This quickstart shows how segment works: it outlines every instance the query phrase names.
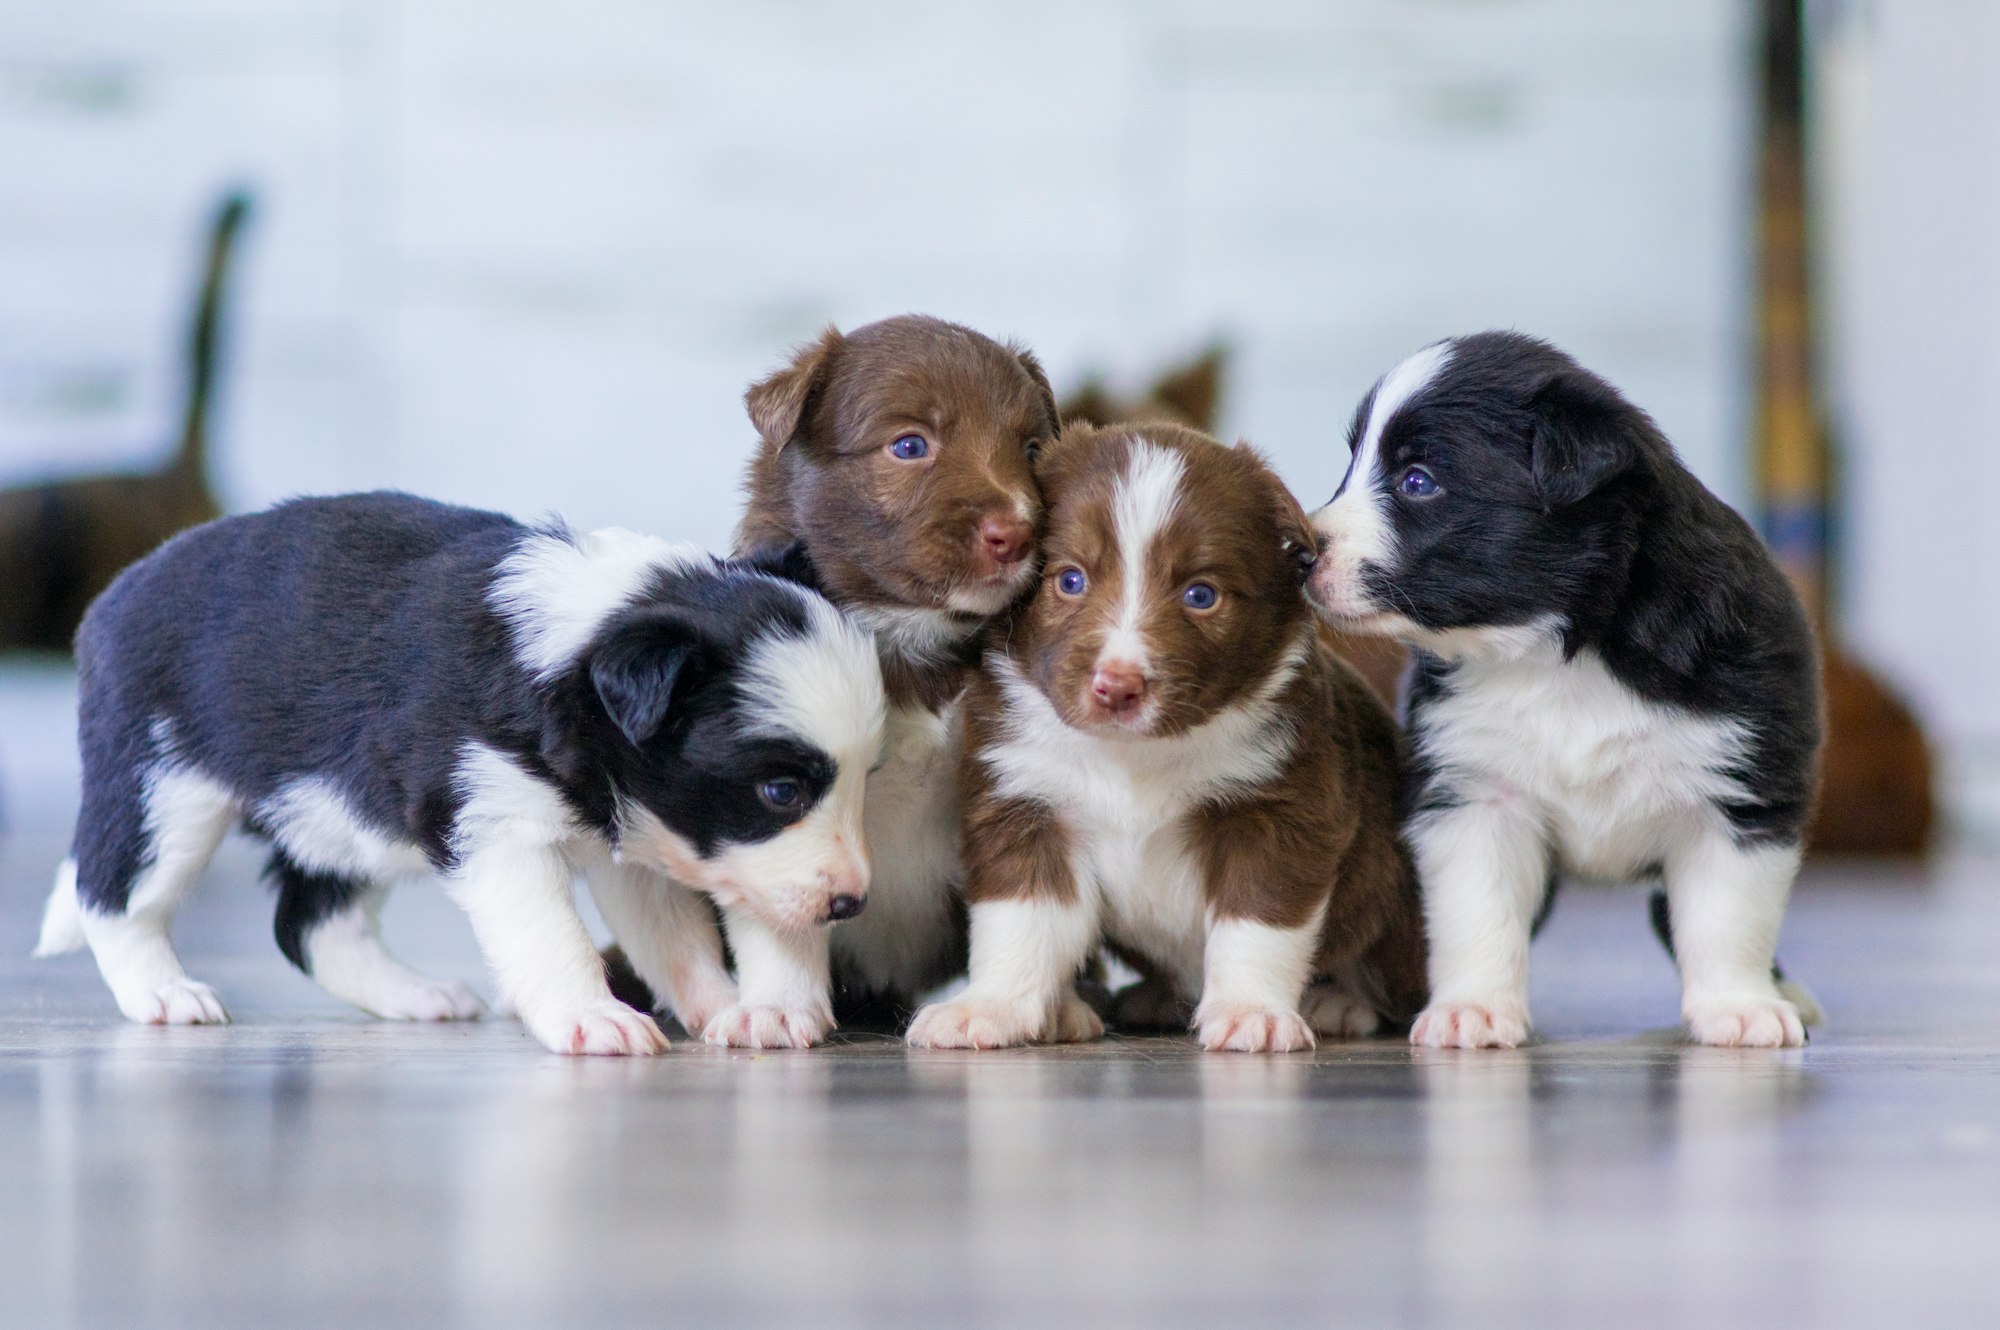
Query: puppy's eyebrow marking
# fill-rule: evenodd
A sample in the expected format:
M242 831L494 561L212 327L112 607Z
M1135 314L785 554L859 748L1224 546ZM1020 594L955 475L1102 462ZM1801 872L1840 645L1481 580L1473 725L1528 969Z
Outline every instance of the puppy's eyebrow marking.
M1441 341L1418 351L1393 368L1379 383L1360 445L1356 450L1350 469L1350 476L1359 476L1365 483L1379 452L1381 438L1387 425L1402 408L1434 380L1452 358L1453 347L1450 341Z

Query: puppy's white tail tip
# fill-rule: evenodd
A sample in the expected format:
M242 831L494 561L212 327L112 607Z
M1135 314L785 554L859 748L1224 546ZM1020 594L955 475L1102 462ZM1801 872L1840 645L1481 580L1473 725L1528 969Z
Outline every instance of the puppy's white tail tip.
M1814 995L1802 983L1787 978L1778 980L1778 988L1781 995L1792 1003L1798 1011L1803 1024L1808 1027L1819 1027L1825 1024L1825 1012Z
M31 955L38 958L59 955L83 948L86 944L81 912L76 893L77 868L74 859L65 859L58 870L53 888L46 904L39 940Z

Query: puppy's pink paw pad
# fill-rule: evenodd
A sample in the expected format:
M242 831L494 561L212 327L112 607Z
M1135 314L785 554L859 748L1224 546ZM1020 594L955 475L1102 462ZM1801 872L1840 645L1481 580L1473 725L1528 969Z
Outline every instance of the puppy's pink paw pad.
M1753 998L1744 1000L1690 1003L1684 1013L1691 1036L1698 1043L1715 1046L1772 1048L1802 1046L1805 1041L1805 1029L1796 1005L1782 998Z
M725 1008L707 1022L702 1035L705 1042L715 1046L760 1049L808 1048L821 1041L833 1024L830 1015L820 1011L736 1004Z
M130 1018L140 1023L170 1025L225 1024L231 1020L219 997L209 985L189 978L167 980L121 1007Z
M971 1002L947 1002L934 1004L921 1009L906 1032L906 1040L914 1047L938 1049L994 1049L1028 1043L1032 1035L1006 1008Z
M1513 1048L1525 1041L1528 1031L1527 1018L1499 1009L1468 1003L1433 1004L1420 1014L1412 1028L1410 1039L1413 1045L1437 1048Z
M651 1018L619 1002L613 1001L598 1004L551 1020L535 1023L535 1033L551 1051L571 1055L612 1056L652 1056L667 1051L668 1041Z
M1317 1045L1312 1029L1298 1012L1268 1009L1210 1009L1196 1013L1198 1039L1206 1051L1262 1052L1279 1053L1311 1050Z

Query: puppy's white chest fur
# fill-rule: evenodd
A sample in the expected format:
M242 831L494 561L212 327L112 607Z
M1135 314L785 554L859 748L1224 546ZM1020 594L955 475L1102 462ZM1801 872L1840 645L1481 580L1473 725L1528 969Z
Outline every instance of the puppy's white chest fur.
M831 949L849 973L881 991L902 991L911 977L931 970L954 935L949 919L958 867L959 810L957 769L963 745L961 704L955 701L936 713L917 707L890 707L886 717L882 761L867 777L863 823L873 865L867 909L858 917L833 927Z
M1184 996L1199 996L1207 904L1201 868L1187 831L1187 817L1199 804L1275 777L1289 755L1289 737L1273 726L1267 702L1234 709L1181 736L1130 739L1098 737L1070 728L1008 661L996 666L1008 703L1006 737L982 754L994 774L996 795L1036 801L1054 810L1071 837L1071 866L1080 892L1096 903L1104 934L1167 967Z
M1736 722L1698 716L1643 700L1617 680L1595 654L1587 651L1565 662L1553 641L1521 654L1494 660L1473 656L1460 660L1446 685L1448 693L1424 708L1415 741L1462 793L1474 797L1527 800L1543 820L1562 867L1586 877L1627 877L1656 863L1675 840L1715 816L1715 803L1743 797L1740 783L1727 772L1743 755L1746 734Z

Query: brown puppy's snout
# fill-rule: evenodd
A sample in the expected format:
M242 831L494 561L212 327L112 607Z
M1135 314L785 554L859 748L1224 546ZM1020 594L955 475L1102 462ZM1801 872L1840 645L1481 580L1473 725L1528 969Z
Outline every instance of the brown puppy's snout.
M1033 528L1019 517L1009 513L996 513L985 516L979 523L978 532L979 549L997 566L1006 567L1019 562L1025 557L1033 537Z
M1097 707L1112 716L1123 716L1135 711L1144 702L1147 686L1145 675L1136 665L1122 661L1110 661L1099 664L1091 676L1090 697Z

